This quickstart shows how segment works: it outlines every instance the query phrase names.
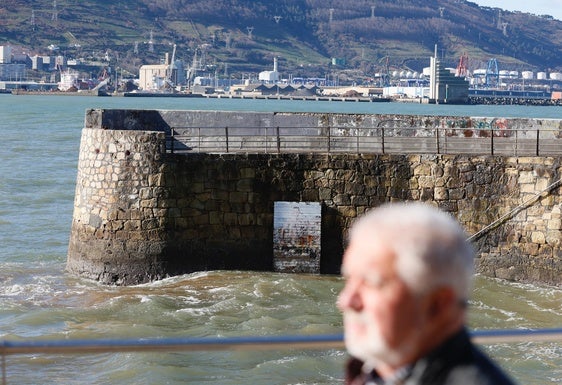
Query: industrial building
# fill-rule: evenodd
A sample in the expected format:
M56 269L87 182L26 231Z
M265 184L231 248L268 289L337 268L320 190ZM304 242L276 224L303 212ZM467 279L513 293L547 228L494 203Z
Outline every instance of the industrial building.
M23 81L26 77L26 63L12 63L12 50L10 46L0 46L0 80L5 81Z
M274 57L274 62L273 71L263 71L259 73L258 80L266 84L274 84L278 82L280 78L278 70L278 62L277 57Z
M463 104L468 102L468 98L469 82L463 77L457 77L446 68L442 66L436 54L430 60L430 82L429 99L430 103L459 104Z
M167 89L172 89L181 84L184 84L186 79L183 62L179 60L175 61L175 45L171 60L168 54L166 54L163 64L149 65L144 65L139 68L139 89L146 91L161 91Z
M425 68L422 75L415 73L403 73L394 76L406 77L399 82L405 85L388 86L383 88L383 96L388 97L400 97L420 99L428 99L429 103L448 104L462 104L468 102L469 94L469 82L462 76L456 76L454 70L443 67L436 55L430 58L430 67L426 70ZM429 76L429 86L422 80Z

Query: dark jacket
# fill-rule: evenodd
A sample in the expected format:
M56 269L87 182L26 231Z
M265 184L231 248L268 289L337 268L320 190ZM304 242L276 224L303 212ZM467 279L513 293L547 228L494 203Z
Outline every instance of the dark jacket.
M470 341L467 331L463 329L454 335L427 356L421 359L414 364L406 379L396 384L411 385L512 385L516 384L510 378ZM361 371L363 363L355 358L348 361L345 385L365 385L369 379L377 384L385 384L375 372L366 374Z

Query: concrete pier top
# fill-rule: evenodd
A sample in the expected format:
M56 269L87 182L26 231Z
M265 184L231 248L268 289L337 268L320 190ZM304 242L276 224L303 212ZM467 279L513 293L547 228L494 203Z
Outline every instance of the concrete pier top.
M387 114L321 113L266 112L187 110L131 110L109 109L91 109L86 111L85 122L85 128L98 128L118 130L162 131L167 133L173 127L290 127L294 128L313 127L361 127L365 128L380 127L410 127L443 128L504 129L518 130L523 129L531 130L542 129L562 129L562 119L516 118L510 118L490 116L446 116Z

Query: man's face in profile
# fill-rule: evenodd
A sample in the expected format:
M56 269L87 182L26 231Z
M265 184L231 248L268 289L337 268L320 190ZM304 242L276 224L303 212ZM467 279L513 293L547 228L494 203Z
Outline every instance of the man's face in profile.
M342 270L346 283L339 297L338 306L343 313L346 347L351 355L374 367L381 363L393 366L403 365L407 359L414 355L420 331L422 301L412 293L397 273L395 255L384 240L375 238L369 228L363 228L354 234L344 255Z

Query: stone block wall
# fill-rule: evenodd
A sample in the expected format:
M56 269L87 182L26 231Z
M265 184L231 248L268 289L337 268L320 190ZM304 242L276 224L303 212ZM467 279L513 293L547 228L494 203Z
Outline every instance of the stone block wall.
M140 283L170 275L212 269L273 270L273 210L275 201L320 202L322 206L321 273L338 273L347 230L354 219L371 208L388 201L421 200L437 206L457 217L470 234L477 234L474 241L479 253L477 268L482 274L513 280L560 284L562 280L560 189L557 183L562 174L559 158L539 157L465 156L444 155L310 154L168 154L165 148L165 128L153 126L151 131L139 130L135 123L112 128L87 126L83 131L80 152L74 211L67 266L70 272L107 283L122 284ZM477 233L493 223L490 229Z
M167 189L161 176L165 163L165 136L163 132L111 130L84 128L82 132L74 209L67 264L67 271L104 282L128 284L149 281L167 276L164 256L167 245L168 235L165 228L167 213L164 199Z

